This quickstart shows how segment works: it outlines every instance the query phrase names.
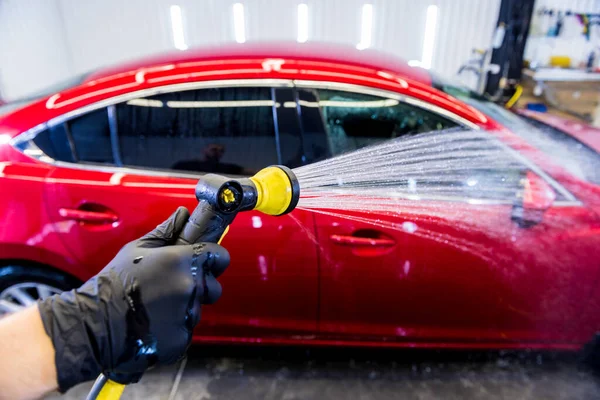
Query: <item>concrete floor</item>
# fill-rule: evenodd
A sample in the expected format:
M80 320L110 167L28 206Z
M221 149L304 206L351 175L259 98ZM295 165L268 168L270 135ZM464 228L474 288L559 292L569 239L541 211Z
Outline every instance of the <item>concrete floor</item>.
M255 347L196 347L191 349L185 364L155 370L146 374L140 383L127 388L122 399L162 399L166 400L239 399L295 400L314 399L543 399L600 399L600 377L580 364L576 355L564 353L516 352L453 352L346 349ZM52 395L46 399L84 399L91 384L83 384L74 388L64 396ZM177 376L180 371L181 379L176 391L171 393Z

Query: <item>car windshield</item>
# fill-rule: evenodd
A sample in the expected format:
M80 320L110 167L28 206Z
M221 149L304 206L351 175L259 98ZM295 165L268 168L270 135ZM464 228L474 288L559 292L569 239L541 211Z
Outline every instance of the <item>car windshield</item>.
M567 133L539 122L522 117L493 102L486 97L459 85L449 83L442 78L434 76L433 81L434 87L470 105L503 125L535 147L549 156L576 177L600 185L600 155L594 150Z
M58 83L47 87L44 89L23 97L12 100L0 107L0 116L15 110L33 102L80 84L91 74L89 72L84 74L80 74Z

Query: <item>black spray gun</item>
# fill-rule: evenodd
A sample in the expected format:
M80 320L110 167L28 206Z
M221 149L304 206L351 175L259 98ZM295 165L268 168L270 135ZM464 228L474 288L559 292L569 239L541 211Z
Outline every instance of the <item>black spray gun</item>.
M269 215L278 216L291 212L298 204L300 192L299 182L294 174L288 167L278 165L265 168L250 178L234 179L214 174L207 174L200 179L195 188L195 194L199 203L191 215L176 242L177 245L187 245L199 242L220 242L225 235L238 212L243 211L257 210ZM100 375L88 395L87 400L118 400L126 386L109 380L104 375Z
M177 244L192 244L198 242L200 238L205 242L217 242L222 239L238 212L242 211L257 210L269 215L278 216L291 212L297 205L300 191L298 181L294 173L287 167L278 165L265 168L250 178L234 179L214 174L207 174L196 184L195 195L199 202L177 241Z

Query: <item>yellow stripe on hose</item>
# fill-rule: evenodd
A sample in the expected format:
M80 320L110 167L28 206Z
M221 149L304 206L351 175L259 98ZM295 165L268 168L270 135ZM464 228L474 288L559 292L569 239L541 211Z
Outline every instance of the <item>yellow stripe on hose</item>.
M125 385L109 380L104 384L104 385L95 400L119 400L124 390Z
M220 245L222 241L226 235L229 231L230 226L227 226L224 231L217 243L218 244Z
M507 102L505 105L506 108L512 108L513 105L518 101L521 96L523 92L523 87L520 85L516 85L515 89L515 93L513 95Z

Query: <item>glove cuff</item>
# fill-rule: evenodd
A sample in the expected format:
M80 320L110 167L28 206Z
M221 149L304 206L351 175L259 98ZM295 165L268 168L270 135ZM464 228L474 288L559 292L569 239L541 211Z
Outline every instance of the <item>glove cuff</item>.
M55 350L55 361L59 390L63 393L77 384L94 379L103 371L98 359L99 349L98 344L91 342L88 333L90 328L82 316L86 315L80 308L77 290L72 290L46 299L38 302L39 310L43 323L46 332L51 339Z

